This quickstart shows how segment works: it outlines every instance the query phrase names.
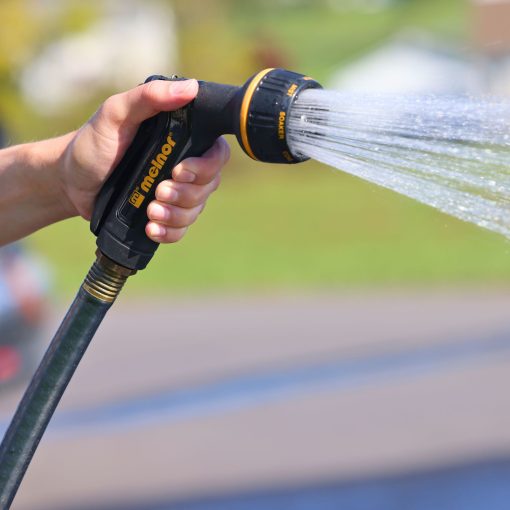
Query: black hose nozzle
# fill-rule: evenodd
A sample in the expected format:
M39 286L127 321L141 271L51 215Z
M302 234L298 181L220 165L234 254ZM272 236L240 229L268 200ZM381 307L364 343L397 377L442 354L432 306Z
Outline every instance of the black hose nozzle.
M287 121L289 110L301 91L308 88L322 88L319 83L304 75L282 69L266 69L254 75L241 87L237 87L209 82L200 82L199 92L192 107L192 137L202 138L214 139L223 134L235 134L239 143L247 155L256 160L264 162L289 164L303 161L308 158L292 153L287 143Z

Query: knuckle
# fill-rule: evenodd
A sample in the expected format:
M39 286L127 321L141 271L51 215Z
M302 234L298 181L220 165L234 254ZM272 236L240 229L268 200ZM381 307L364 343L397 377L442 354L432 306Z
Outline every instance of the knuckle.
M153 100L155 95L154 88L156 82L154 81L149 81L151 82L146 83L141 86L142 87L140 95L142 101L145 102L150 102Z
M187 226L189 226L196 222L203 208L203 207L202 203L200 205L196 207L191 211L187 219Z
M100 108L100 113L105 114L107 114L113 110L117 101L116 97L115 95L107 98L102 104Z
M109 97L104 101L101 107L101 111L106 115L110 115L108 116L114 115L117 111L119 107L119 101L120 99L118 94Z
M187 227L184 227L180 228L174 228L168 229L168 230L165 237L165 242L172 243L174 243L180 241L184 236L187 230Z
M195 202L194 206L198 206L199 205L207 199L211 192L211 187L206 185L201 187L201 188L197 194Z
M160 104L164 100L166 95L165 91L166 89L163 81L156 79L142 85L140 97L141 97L141 101L147 104L155 106Z
M183 198L184 206L189 208L194 207L200 204L206 197L206 193L203 187L197 187L190 188L186 193L183 194Z
M213 180L215 175L218 171L216 165L208 162L204 161L200 168L195 172L198 178L198 182L200 186L205 186Z
M214 180L213 182L212 189L211 193L212 192L216 191L219 187L221 183L221 174L218 174Z
M197 173L202 173L207 170L208 164L207 158L203 157L192 157L188 158L182 162L182 169L188 170Z
M100 107L98 111L98 117L109 124L117 125L121 123L123 119L123 102L120 94L116 94L106 99Z
M196 215L193 209L185 210L180 209L176 214L175 223L175 227L182 228L186 227L192 224L196 220Z

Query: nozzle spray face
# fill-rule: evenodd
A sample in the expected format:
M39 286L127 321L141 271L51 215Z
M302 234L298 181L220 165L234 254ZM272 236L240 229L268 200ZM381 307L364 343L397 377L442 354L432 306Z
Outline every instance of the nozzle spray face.
M239 128L236 133L239 142L245 152L253 159L265 162L278 163L296 163L309 159L304 156L292 153L287 142L287 122L289 111L301 91L310 88L322 88L320 84L307 76L282 69L267 69L258 73L248 80L241 90L242 99L240 103L239 120Z

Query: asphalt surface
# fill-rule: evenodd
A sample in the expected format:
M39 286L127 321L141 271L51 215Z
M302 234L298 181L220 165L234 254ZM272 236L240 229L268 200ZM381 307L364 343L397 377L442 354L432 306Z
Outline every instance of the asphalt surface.
M510 495L506 489L510 466L510 292L479 289L419 291L393 291L299 296L211 297L117 303L102 326L68 390L15 500L14 509L97 509L336 508L377 509L506 508ZM22 388L0 400L0 426L5 427ZM48 339L63 314L61 309L48 324ZM490 506L473 506L487 503L488 493L493 499Z

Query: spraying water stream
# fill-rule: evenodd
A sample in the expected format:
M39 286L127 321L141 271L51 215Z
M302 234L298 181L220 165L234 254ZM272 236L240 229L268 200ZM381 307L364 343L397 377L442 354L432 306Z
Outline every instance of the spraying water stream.
M287 140L293 153L304 155L408 196L456 217L510 237L510 101L499 98L375 95L341 93L315 89L303 91L289 113Z

